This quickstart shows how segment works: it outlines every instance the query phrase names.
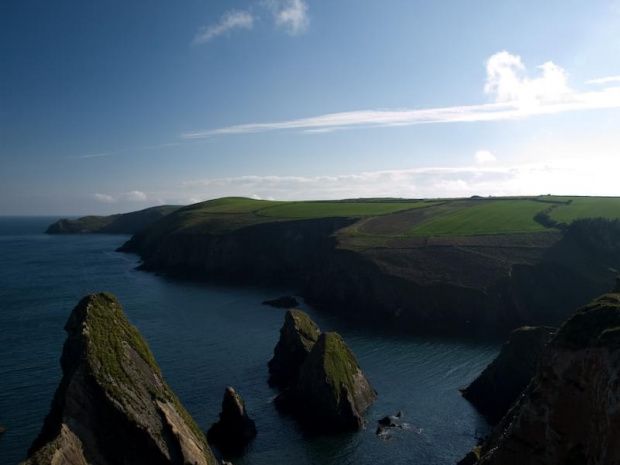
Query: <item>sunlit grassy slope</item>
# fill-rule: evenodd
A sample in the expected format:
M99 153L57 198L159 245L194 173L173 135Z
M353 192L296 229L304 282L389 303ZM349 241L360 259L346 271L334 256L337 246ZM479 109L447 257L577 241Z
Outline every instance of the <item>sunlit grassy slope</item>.
M572 202L568 205L562 206L551 212L550 217L558 222L569 223L575 219L586 218L601 217L613 219L620 219L620 198L598 197L576 197L572 198L568 198Z
M537 213L548 208L548 204L527 200L499 200L497 201L482 201L468 208L445 213L423 222L409 231L407 235L424 236L436 236L440 235L463 236L486 234L535 232L547 229L533 219Z
M255 224L306 219L329 218L349 218L359 221L342 232L344 236L387 238L391 237L406 238L448 236L471 236L544 232L550 229L534 219L538 213L546 212L556 221L567 224L576 219L590 217L620 218L620 198L570 197L543 196L537 197L453 199L433 200L365 199L334 201L279 202L236 197L225 198L194 204L176 211L157 227L161 233L170 232L225 234Z

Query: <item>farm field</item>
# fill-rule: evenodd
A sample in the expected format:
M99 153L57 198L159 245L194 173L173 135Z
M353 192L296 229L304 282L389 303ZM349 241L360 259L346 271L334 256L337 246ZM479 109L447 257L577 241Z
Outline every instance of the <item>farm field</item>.
M549 215L552 219L562 223L569 223L577 219L597 217L602 217L612 219L620 219L620 198L614 197L572 197L565 200L571 200L570 205L563 205L553 210Z
M536 214L548 208L548 204L540 202L525 200L509 200L505 201L486 201L468 208L446 213L424 222L408 231L406 235L419 236L465 236L487 234L522 233L529 232L543 231L547 229L533 219Z
M345 202L339 201L337 202L288 202L271 207L265 208L257 212L259 215L276 218L316 218L339 217L366 217L393 214L400 211L428 207L433 205L437 202L414 201L410 202L382 202L378 201L374 202Z

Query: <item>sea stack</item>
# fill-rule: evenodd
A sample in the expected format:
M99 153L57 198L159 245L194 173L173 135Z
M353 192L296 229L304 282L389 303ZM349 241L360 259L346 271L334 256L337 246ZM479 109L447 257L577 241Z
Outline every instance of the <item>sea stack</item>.
M376 393L362 372L356 359L338 333L330 332L321 334L300 369L298 380L293 386L276 399L276 406L293 414L301 424L312 430L328 433L359 430L364 425L363 414L376 398Z
M300 368L306 359L319 337L320 333L319 328L304 311L294 310L288 310L285 316L285 321L280 331L280 339L274 350L274 355L269 364L270 377L268 382L272 386L277 386L281 388L287 388L295 384L298 378Z
M247 414L244 402L241 397L232 387L228 386L225 390L222 405L222 410L219 416L219 421L213 424L209 430L207 436L210 443L225 452L237 453L241 451L257 434L255 423Z
M107 292L84 297L73 310L65 327L68 336L63 348L61 363L63 376L40 434L30 448L26 465L83 465L87 464L110 465L125 463L134 465L177 464L213 465L217 463L202 432L165 382L147 344L135 327L130 325L117 299Z
M533 379L515 406L506 415L483 445L468 456L468 464L489 465L616 464L620 461L620 293L605 294L574 313L551 339L541 359Z
M508 341L502 348L496 359L467 387L462 392L463 396L494 424L498 423L504 415L516 401L534 376L539 359L555 328L541 326L533 327L526 326L517 329L512 332Z

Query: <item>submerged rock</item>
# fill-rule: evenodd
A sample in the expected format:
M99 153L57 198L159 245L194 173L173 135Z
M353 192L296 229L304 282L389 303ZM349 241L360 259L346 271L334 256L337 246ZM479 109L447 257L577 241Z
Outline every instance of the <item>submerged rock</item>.
M286 388L292 386L297 380L300 368L306 359L312 348L318 339L320 332L318 327L307 314L299 310L288 310L285 316L285 321L280 331L280 339L274 350L274 355L268 364L270 373L269 384L272 386L278 386L282 388Z
M254 421L247 415L244 402L241 397L232 387L228 386L225 390L222 404L222 408L219 421L213 424L209 430L207 435L209 442L223 451L230 452L239 452L255 437L257 433Z
M534 376L539 359L544 348L555 330L555 328L541 326L538 327L524 327L517 329L511 333L509 341L504 345L496 359L467 387L462 392L463 396L469 401L495 425L515 402Z
M74 465L95 464L99 465L128 464L136 465L175 464L211 465L217 463L202 432L165 382L147 344L135 327L130 325L117 299L112 294L100 293L84 297L73 310L65 327L68 336L63 348L61 362L63 377L54 397L51 409L44 422L43 428L31 447L25 464L40 465L53 464Z
M615 464L620 463L620 294L605 294L574 313L552 338L539 364L534 378L519 401L502 420L481 448L477 465L488 465Z
M0 426L0 434L2 434L6 432L6 428L4 426Z
M297 383L275 400L278 407L295 415L299 422L310 429L326 433L358 430L364 425L363 414L376 398L376 393L362 372L352 352L337 333L331 332L321 334L301 368Z
M275 299L262 302L262 305L266 305L271 306L277 308L287 308L289 309L297 307L299 303L294 297L290 296L282 296Z

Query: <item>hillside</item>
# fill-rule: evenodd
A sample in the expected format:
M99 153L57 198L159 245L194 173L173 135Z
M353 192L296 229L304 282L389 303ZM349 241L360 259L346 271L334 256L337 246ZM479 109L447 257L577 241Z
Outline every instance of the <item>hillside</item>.
M180 208L179 206L169 205L163 205L149 208L134 212L105 216L85 216L74 220L66 219L61 219L49 226L45 233L49 234L89 234L94 233L117 234L134 234L150 226L165 216Z
M580 305L604 291L620 265L620 258L603 250L593 254L597 243L613 243L620 234L614 222L618 198L532 197L411 200L403 199L358 199L338 201L276 202L238 198L225 198L181 208L132 238L121 250L140 253L144 268L173 274L232 279L291 280L297 283L307 300L321 307L355 314L355 318L378 320L414 330L447 330L478 332L490 328L513 329L517 326L531 324L557 324L566 317L566 309ZM607 217L601 225L584 219L588 208ZM602 241L587 239L589 229Z

